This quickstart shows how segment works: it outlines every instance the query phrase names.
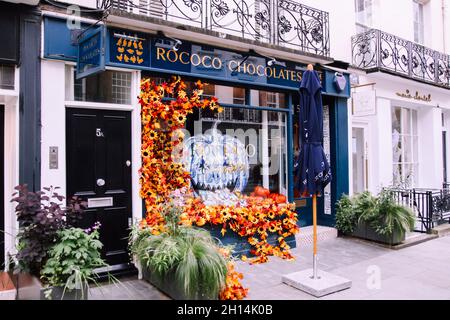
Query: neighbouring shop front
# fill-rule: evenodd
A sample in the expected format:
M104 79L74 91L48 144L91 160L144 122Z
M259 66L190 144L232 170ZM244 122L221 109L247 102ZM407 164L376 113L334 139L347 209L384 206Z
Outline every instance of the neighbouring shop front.
M310 199L300 199L295 186L295 159L299 151L301 126L298 122L298 89L306 65L288 61L280 61L252 52L237 52L204 44L184 41L178 44L175 40L158 35L103 26L88 29L81 38L80 49L82 53L77 64L77 46L73 41L73 32L67 28L65 20L49 17L44 17L44 58L42 76L43 134L42 185L59 185L68 196L76 194L88 199L89 224L99 219L102 224L101 240L105 245L104 254L110 264L119 264L128 262L126 235L133 220L140 219L145 214L139 194L139 170L141 162L140 112L137 101L140 80L149 78L156 83L162 83L174 76L179 76L186 82L188 90L199 80L204 83L203 97L217 97L223 112L198 110L188 117L185 130L185 141L199 141L216 138L239 150L238 155L246 165L221 181L198 174L192 177L192 183L206 187L211 193L204 196L214 202L214 190L222 184L250 195L258 185L285 196L291 203L295 201L301 226L311 224ZM333 181L319 201L319 224L331 226L334 222L334 203L344 193L348 193L348 133L347 100L350 93L348 75L336 75L335 71L317 66L322 81L325 116L324 125L325 140L324 145L333 169ZM191 153L188 160L191 169L206 164L198 162ZM336 77L340 78L341 88L336 83Z
M7 262L8 254L13 254L15 247L15 241L14 237L17 230L13 203L9 201L16 185L20 183L26 183L32 188L39 188L39 178L40 174L37 170L39 158L38 141L40 141L38 132L39 96L40 90L39 81L40 17L32 6L2 2L0 4L0 41L1 45L0 56L0 193L0 269L3 269Z

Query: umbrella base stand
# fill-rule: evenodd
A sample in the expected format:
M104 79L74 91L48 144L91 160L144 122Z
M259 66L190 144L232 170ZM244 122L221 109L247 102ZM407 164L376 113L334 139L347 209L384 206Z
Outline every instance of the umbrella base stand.
M312 276L313 274L313 269L309 269L302 271L293 273L282 276L282 282L288 285L305 292L316 297L320 297L340 291L350 288L352 284L352 281L342 277L323 271L318 270L318 276L315 280Z

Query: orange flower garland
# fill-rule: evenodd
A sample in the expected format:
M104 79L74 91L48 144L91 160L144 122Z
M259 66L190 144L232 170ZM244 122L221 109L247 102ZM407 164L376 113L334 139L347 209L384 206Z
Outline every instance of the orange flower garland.
M186 91L187 85L178 77L173 77L172 81L158 85L148 79L142 82L139 100L141 107L142 129L142 166L140 170L141 196L145 201L147 216L140 223L141 228L150 228L153 234L159 234L165 230L161 207L170 197L174 191L189 188L189 173L185 171L183 165L173 161L172 156L174 150L183 140L183 136L177 130L183 128L187 117L196 108L207 108L221 112L222 108L217 104L217 98L201 99L203 85L199 80L195 84L195 88L189 97ZM200 199L188 194L183 201L183 213L181 217L181 224L202 226L207 223L222 226L222 236L229 229L247 239L252 248L250 253L256 256L250 263L259 263L266 262L269 256L274 255L286 259L293 259L285 239L298 232L297 217L292 204L277 204L273 199L243 196L248 206L206 206ZM220 296L221 299L243 299L247 294L247 290L240 285L241 274L234 270L234 264L229 262L226 285ZM268 242L276 236L276 245Z

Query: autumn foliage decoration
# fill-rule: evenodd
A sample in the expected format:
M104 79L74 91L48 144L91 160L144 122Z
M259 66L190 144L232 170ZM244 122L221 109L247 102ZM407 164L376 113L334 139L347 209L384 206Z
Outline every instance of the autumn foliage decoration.
M195 82L195 87L189 95L187 91L187 85L178 77L173 77L171 81L157 85L149 79L143 80L139 100L141 107L142 129L142 166L140 170L141 196L145 201L147 216L141 222L141 227L150 229L153 234L158 234L165 230L161 207L179 190L185 190L180 204L183 208L181 223L188 225L202 226L207 223L222 226L222 236L228 229L247 239L252 248L250 252L255 256L250 262L255 263L267 262L269 256L274 255L284 259L293 259L285 239L298 232L297 217L292 204L282 202L284 196L271 197L257 193L250 196L241 195L247 204L246 206L207 206L199 198L195 198L189 188L189 174L180 162L176 161L173 157L182 154L183 135L179 129L183 128L187 117L196 108L223 111L215 98L203 99L203 84L199 81ZM220 299L241 299L246 296L247 290L241 284L242 275L234 269L234 264L229 264L226 287L220 295ZM269 235L275 235L276 244L269 244Z
M172 156L177 145L183 142L183 135L180 129L184 127L187 116L192 113L195 108L208 108L212 110L219 109L216 98L206 99L201 99L203 85L199 80L190 96L186 93L187 85L178 77L174 78L170 82L157 85L148 78L141 83L141 93L139 99L141 107L142 131L142 167L140 171L141 195L145 201L147 212L151 213L154 206L165 202L172 191L189 186L189 174L180 163L173 161Z

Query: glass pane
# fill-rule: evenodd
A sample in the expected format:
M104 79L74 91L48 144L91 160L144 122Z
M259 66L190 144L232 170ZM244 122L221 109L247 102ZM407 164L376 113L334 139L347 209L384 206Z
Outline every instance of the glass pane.
M83 101L107 103L127 104L131 104L131 73L125 72L111 71L107 70L107 71L78 80L75 80L74 85L74 97L76 101Z
M412 137L410 136L404 136L402 137L403 143L403 148L404 162L413 162L412 143Z
M401 111L401 133L404 134L410 134L411 132L411 111L410 109L402 108Z
M419 161L418 150L419 146L418 141L418 137L413 137L413 162L417 163Z
M397 133L401 133L401 128L400 124L401 116L401 109L397 107L394 107L392 110L392 130L393 134Z
M409 164L405 164L404 167L404 169L403 178L407 187L413 187L414 185L415 178L414 165Z
M244 105L245 103L245 88L233 87L233 104Z
M277 92L273 92L258 90L251 90L251 93L252 105L275 108L287 108L286 101L287 101L286 96L286 94Z
M402 138L400 134L397 132L395 130L392 136L393 154L393 162L396 163L401 162L402 160Z
M15 83L15 66L3 65L0 64L0 89L3 89L14 90Z
M417 110L411 110L412 118L412 134L414 135L418 135L417 122Z
M275 112L234 108L225 108L223 113L214 112L213 118L205 118L201 113L189 115L186 127L189 132L185 138L185 160L192 176L193 171L197 173L193 179L193 187L201 194L205 195L212 191L222 190L225 185L232 191L236 185L236 176L231 175L219 178L221 172L226 162L233 161L227 156L223 162L220 158L226 153L231 143L236 145L237 151L240 155L244 155L248 162L248 179L242 186L242 193L247 194L252 193L256 186L262 186L269 189L273 192L281 193L287 195L287 183L286 116ZM220 152L209 157L204 158L202 168L196 167L199 162L195 153L187 151L197 147L202 148L209 141L214 141L214 136L218 133L217 141L222 141ZM212 129L216 123L218 132L214 133ZM219 118L221 122L216 122ZM242 143L242 147L238 146Z
M400 164L394 164L393 167L393 182L394 186L401 186L402 178L401 173L402 175L402 165Z

